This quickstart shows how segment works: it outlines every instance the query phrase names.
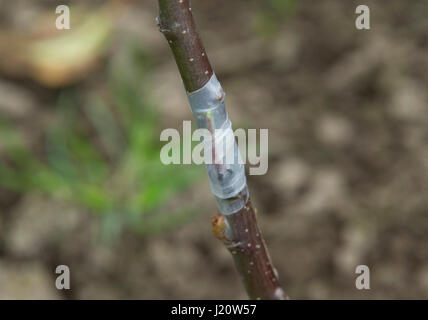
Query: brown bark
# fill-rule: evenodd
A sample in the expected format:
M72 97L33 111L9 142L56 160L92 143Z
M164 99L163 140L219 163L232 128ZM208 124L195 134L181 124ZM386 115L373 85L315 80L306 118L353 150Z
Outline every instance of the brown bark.
M197 31L194 19L192 14L189 0L159 0L159 10L158 25L160 30L164 35L168 42L173 53L185 87L188 92L193 92L204 86L208 82L212 75L213 71L201 40Z
M263 237L257 222L257 211L252 205L249 199L245 206L239 211L230 215L223 215L219 213L212 219L213 232L224 244L231 253L235 263L236 268L243 282L250 299L281 300L288 299L280 286L277 272L273 265Z

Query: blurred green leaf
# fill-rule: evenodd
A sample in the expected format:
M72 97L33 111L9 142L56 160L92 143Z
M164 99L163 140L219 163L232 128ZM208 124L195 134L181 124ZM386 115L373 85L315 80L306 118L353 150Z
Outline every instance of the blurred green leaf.
M159 139L158 117L155 111L155 106L150 96L150 59L139 49L132 44L123 48L117 60L112 60L109 66L109 78L107 84L107 94L92 93L84 96L75 88L63 89L58 98L55 120L46 131L46 161L40 162L30 151L18 134L18 130L0 118L0 136L5 142L1 146L16 168L0 161L0 184L5 187L24 192L38 192L76 204L100 216L102 220L102 230L109 241L117 237L122 229L127 227L144 234L164 230L186 221L193 215L190 209L180 209L164 212L165 205L175 194L188 187L203 174L203 168L192 166L166 166L161 163L159 157L161 146Z

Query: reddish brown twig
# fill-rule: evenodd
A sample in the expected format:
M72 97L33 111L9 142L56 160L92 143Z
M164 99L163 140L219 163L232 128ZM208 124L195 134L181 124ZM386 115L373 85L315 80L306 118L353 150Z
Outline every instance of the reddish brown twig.
M256 213L247 195L246 188L238 196L248 200L243 208L235 213L227 215L217 214L212 221L214 234L222 241L231 253L234 259L236 267L243 281L250 299L274 299L279 300L287 298L279 284L277 272L273 266L261 233L258 226ZM189 0L159 0L159 7L160 13L158 19L159 28L166 38L173 53L185 87L188 92L193 92L203 87L213 75L213 71L195 26ZM237 197L225 200L232 201Z

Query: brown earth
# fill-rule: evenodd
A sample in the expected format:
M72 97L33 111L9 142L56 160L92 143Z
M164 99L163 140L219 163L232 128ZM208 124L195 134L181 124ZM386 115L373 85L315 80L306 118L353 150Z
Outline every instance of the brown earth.
M250 192L259 212L260 223L285 290L294 299L331 299L428 298L428 214L428 72L428 35L428 2L399 0L370 2L372 26L371 31L357 31L354 24L356 1L300 1L296 12L280 19L279 32L269 36L257 35L260 4L255 1L194 1L193 9L212 63L227 93L228 108L235 127L269 128L269 172L264 176L249 177ZM69 205L31 194L21 195L0 189L0 298L40 298L101 299L105 298L170 299L221 299L246 297L227 252L211 234L210 219L216 212L206 179L189 192L179 195L183 205L191 199L200 204L200 215L191 222L167 233L143 237L126 231L117 244L108 245L101 243L98 218ZM179 76L167 47L155 26L156 6L153 2L136 5L122 20L117 33L136 33L147 53L155 57L154 92L165 125L179 126L182 120L191 118ZM26 131L38 132L57 93L28 81L5 78L0 79L0 112L10 112ZM55 266L65 264L71 268L72 290L61 293L54 289ZM371 290L360 291L355 288L356 265L369 265L371 272ZM25 12L20 11L25 1L15 1L0 7L20 20Z

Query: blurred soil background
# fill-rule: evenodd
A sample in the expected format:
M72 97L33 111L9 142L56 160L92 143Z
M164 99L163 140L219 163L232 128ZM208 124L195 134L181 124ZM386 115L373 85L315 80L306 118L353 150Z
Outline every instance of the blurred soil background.
M170 127L181 129L182 121L192 119L177 68L167 45L156 27L157 1L63 1L71 7L71 30L57 31L55 25L57 1L0 0L0 298L83 299L241 299L247 298L227 251L211 234L210 219L217 212L203 168L177 166L166 168L159 162L159 132ZM227 93L227 106L235 128L269 128L269 170L265 176L249 176L250 190L270 252L286 292L294 299L331 299L428 298L428 90L428 2L403 0L365 1L371 10L371 31L356 31L355 24L357 1L265 0L261 1L193 0L193 11L212 64ZM63 263L71 269L71 290L56 291L54 269ZM355 289L356 265L369 265L371 273L371 290Z

